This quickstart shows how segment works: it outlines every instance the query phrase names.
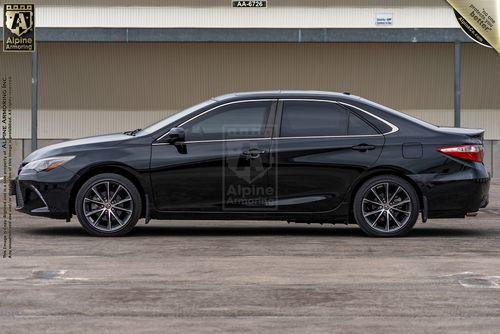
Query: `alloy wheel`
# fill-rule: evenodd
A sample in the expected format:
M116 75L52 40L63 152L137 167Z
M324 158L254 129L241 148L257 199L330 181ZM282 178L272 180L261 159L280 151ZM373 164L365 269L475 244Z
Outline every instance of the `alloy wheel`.
M112 180L105 180L97 183L90 187L85 194L83 202L83 213L90 224L97 230L105 232L113 232L119 230L128 224L133 214L133 200L131 195L127 189L121 184Z
M391 182L381 182L371 187L365 194L362 200L362 212L363 216L369 225L374 229L381 232L394 232L400 230L405 227L409 220L412 212L412 203L408 192L399 185Z

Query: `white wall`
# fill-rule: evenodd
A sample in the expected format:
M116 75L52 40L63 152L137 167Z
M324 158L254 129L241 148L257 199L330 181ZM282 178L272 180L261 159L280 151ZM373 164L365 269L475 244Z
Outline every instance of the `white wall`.
M428 27L454 28L458 26L452 10L445 0L329 0L268 0L269 8L231 8L229 0L196 0L135 1L52 1L34 1L36 8L36 26L41 27L210 27L254 27L333 28L337 27L350 28L366 28L375 27L376 13L393 13L393 28L423 28Z

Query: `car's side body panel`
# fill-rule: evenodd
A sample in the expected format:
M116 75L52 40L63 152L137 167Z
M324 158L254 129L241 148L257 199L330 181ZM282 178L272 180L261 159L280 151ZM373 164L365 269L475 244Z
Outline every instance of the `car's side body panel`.
M152 152L150 176L153 187L153 197L156 209L161 212L176 211L201 211L206 212L231 211L230 207L224 205L224 183L229 183L236 187L245 180L232 176L229 170L224 170L224 164L237 163L243 151L249 149L257 149L264 152L259 158L266 169L269 164L270 139L244 140L228 143L217 141L197 142L187 143L183 145L152 145ZM263 176L254 182L255 186L267 187L267 177Z
M271 177L277 184L277 191L279 204L278 209L283 212L322 212L333 211L342 201L350 186L359 176L376 162L382 150L384 140L382 136L364 137L349 136L336 138L275 138L272 153L276 155L277 168L271 168ZM363 152L354 150L351 148L361 144L372 145L376 148Z

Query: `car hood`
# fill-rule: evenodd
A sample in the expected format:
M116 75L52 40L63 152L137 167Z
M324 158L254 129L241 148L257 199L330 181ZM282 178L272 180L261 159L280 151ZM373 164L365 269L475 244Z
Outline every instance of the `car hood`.
M112 146L113 146L123 141L134 137L120 133L118 134L102 135L71 140L56 144L44 147L35 151L30 154L23 160L23 164L31 161L54 156L59 156L85 150L90 150Z

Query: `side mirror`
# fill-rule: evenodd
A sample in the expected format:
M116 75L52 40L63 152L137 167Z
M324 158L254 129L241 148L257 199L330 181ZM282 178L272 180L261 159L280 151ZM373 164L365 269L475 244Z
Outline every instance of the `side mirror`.
M169 131L167 133L163 139L162 141L163 141L170 144L174 144L178 142L181 142L185 140L185 130L182 128L178 127L174 127Z

